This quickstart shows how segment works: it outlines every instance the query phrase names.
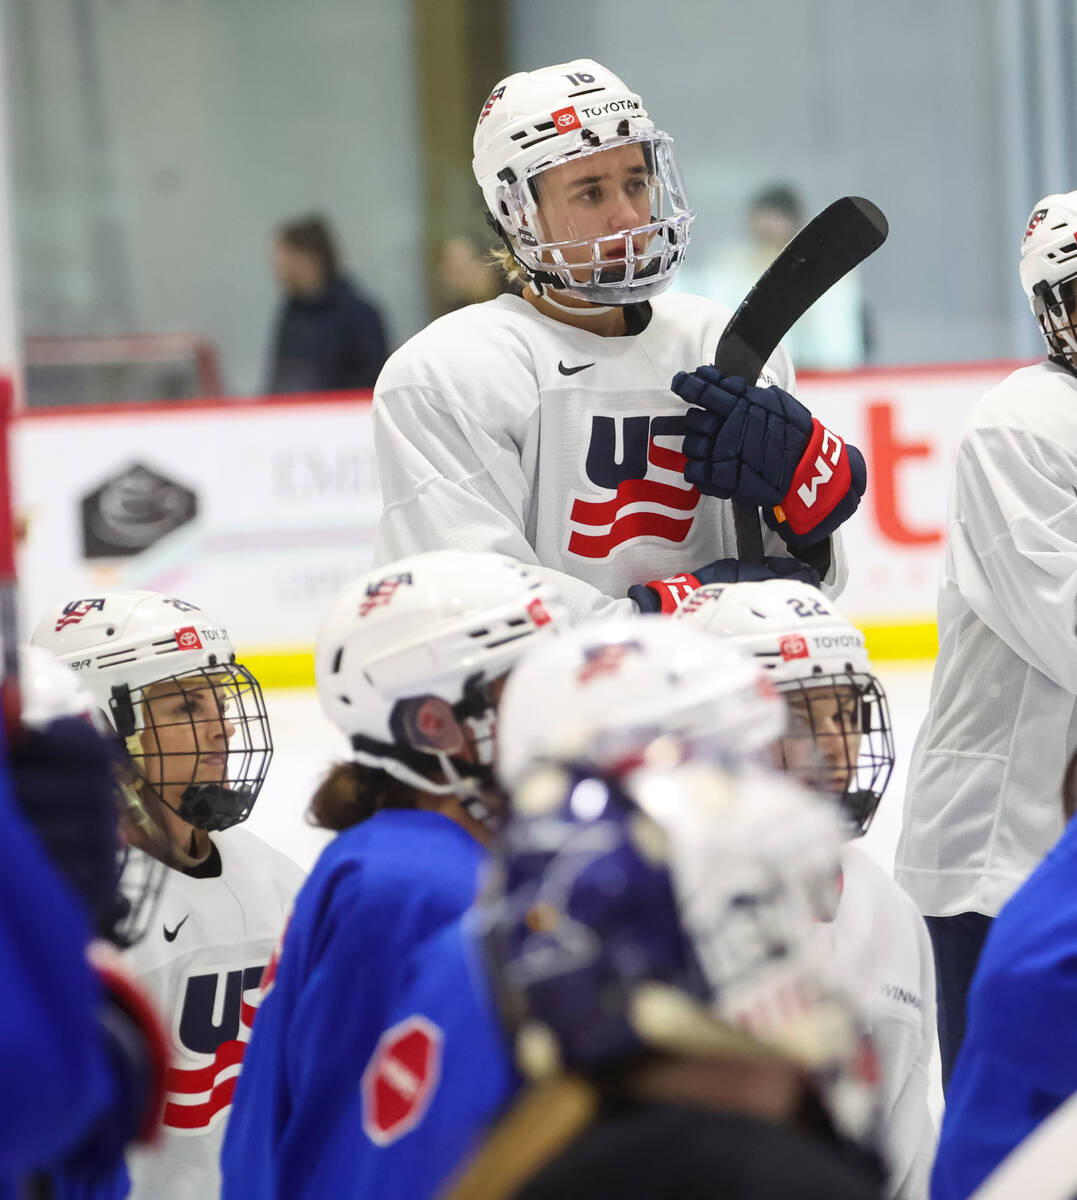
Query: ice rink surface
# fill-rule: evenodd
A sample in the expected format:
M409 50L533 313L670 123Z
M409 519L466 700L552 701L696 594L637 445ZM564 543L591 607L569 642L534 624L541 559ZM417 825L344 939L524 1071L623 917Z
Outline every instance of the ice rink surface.
M331 834L308 825L304 815L312 790L331 762L347 756L347 741L324 717L313 689L267 691L266 698L276 750L266 785L246 826L308 870L312 865ZM932 664L925 662L884 664L877 669L889 699L896 754L895 770L885 796L872 825L860 845L887 870L891 872L901 821L902 802L912 744L927 707ZM936 1053L931 1101L936 1117L941 1113L942 1102Z

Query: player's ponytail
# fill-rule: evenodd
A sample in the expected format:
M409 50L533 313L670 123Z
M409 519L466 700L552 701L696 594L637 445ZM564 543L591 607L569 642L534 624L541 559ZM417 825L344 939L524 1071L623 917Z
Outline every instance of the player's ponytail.
M336 831L342 831L360 823L383 809L415 808L417 799L415 789L379 769L348 761L334 764L316 789L309 805L307 817L311 824Z

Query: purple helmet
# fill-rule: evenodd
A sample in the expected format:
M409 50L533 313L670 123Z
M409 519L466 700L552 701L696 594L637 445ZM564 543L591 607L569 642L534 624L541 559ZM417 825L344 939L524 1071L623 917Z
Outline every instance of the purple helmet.
M497 843L481 906L493 981L522 1069L534 1078L563 1065L587 1073L648 1048L679 1052L778 1053L814 1071L841 1062L859 1045L861 1029L856 1009L824 960L814 930L820 891L836 888L841 831L832 805L807 795L785 778L756 774L742 781L709 764L670 754L669 738L661 741L667 765L651 766L620 779L580 766L540 766L514 790L512 816Z

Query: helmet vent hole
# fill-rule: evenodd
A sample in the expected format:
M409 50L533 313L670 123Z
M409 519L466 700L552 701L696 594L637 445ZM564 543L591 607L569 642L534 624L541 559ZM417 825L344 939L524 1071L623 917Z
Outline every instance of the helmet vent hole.
M331 667L331 673L335 674L339 673L343 654L343 647L337 649L333 657Z
M345 695L339 695L338 698L339 702L346 706L351 706L351 701L349 697Z
M106 636L114 636L116 631L115 626L109 626L106 630Z

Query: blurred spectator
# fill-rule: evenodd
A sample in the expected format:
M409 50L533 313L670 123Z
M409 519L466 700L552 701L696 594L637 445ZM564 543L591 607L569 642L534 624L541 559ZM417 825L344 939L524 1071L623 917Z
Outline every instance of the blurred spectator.
M510 289L508 282L490 252L491 248L483 239L471 234L459 234L446 239L441 247L437 270L437 315L442 315L470 304L488 301Z
M341 272L335 241L327 221L319 215L309 215L277 227L273 249L273 269L284 298L277 320L266 388L267 393L314 392L372 387L388 354L383 320L378 310L360 295L353 282Z
M735 309L774 258L804 224L804 209L798 193L785 184L768 186L753 197L747 208L747 236L710 257L690 249L686 265L680 273L678 290L706 295ZM803 317L783 340L797 369L840 370L862 365L870 356L869 324L858 278L853 273L832 287Z

